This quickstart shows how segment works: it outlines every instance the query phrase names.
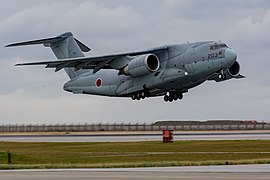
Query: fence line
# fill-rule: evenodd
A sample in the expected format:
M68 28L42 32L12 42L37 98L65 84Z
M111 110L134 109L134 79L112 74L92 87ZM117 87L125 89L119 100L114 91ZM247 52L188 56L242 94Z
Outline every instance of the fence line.
M194 131L199 130L270 130L270 123L254 124L239 124L237 125L233 124L219 125L215 124L211 125L206 125L202 124L198 125L167 125L141 124L137 123L132 125L131 123L127 124L121 123L123 124L57 124L45 125L47 124L37 125L32 124L24 125L0 125L0 132L85 132L108 131L158 131L167 129L172 130Z

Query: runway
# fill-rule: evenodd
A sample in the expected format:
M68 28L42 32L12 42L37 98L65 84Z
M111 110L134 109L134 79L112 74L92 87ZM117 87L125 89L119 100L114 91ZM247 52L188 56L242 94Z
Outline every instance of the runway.
M98 133L82 134L26 134L28 135L22 134L12 134L0 135L0 141L9 142L128 142L149 141L157 141L162 140L162 136L161 132L142 132L138 133L128 132L106 133L102 133L96 132ZM206 132L174 132L174 140L234 140L270 140L270 131L265 131L262 132L258 131L240 131L242 132L225 131L213 132L210 131Z
M241 165L219 166L197 166L175 167L151 168L129 168L95 169L59 169L37 170L8 170L0 171L0 179L11 180L30 180L34 179L45 180L62 180L77 179L82 180L86 179L97 180L117 180L121 179L136 180L140 180L144 179L151 180L164 180L187 179L192 180L199 179L203 180L216 179L222 180L233 179L237 179L252 180L257 179L264 180L268 180L270 175L270 164L264 164L262 165Z

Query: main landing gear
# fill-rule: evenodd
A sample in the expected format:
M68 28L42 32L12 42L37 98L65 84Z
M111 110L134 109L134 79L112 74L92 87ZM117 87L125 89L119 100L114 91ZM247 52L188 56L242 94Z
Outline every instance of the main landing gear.
M132 100L137 100L144 99L150 97L150 92L146 90L142 90L144 91L139 91L132 94L131 96Z
M183 94L178 92L170 92L169 95L165 95L164 97L164 101L166 102L170 102L178 100L181 100L183 98Z
M177 100L181 100L183 98L183 94L180 92L169 92L169 95L166 94L164 97L164 101L167 102L172 102ZM139 91L131 94L132 101L133 100L139 100L144 99L150 97L150 92L146 90L141 90L143 91Z

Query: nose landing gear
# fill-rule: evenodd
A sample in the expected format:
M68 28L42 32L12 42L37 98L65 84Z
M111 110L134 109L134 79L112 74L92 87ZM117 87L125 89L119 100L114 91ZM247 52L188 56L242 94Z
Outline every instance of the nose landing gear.
M183 94L178 92L170 92L169 95L165 95L164 97L164 101L166 102L170 101L168 102L172 102L175 101L179 99L180 100L183 98Z
M225 80L226 78L226 76L224 72L224 69L222 69L221 71L220 69L220 75L219 73L218 77L220 80Z

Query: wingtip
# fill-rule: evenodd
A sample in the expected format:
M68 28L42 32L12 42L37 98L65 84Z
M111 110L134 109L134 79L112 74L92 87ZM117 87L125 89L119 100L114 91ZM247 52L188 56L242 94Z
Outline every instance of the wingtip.
M12 45L13 44L9 44L5 46L3 47L11 47Z
M11 43L13 44L9 44L4 47L12 47L19 46L20 43Z

